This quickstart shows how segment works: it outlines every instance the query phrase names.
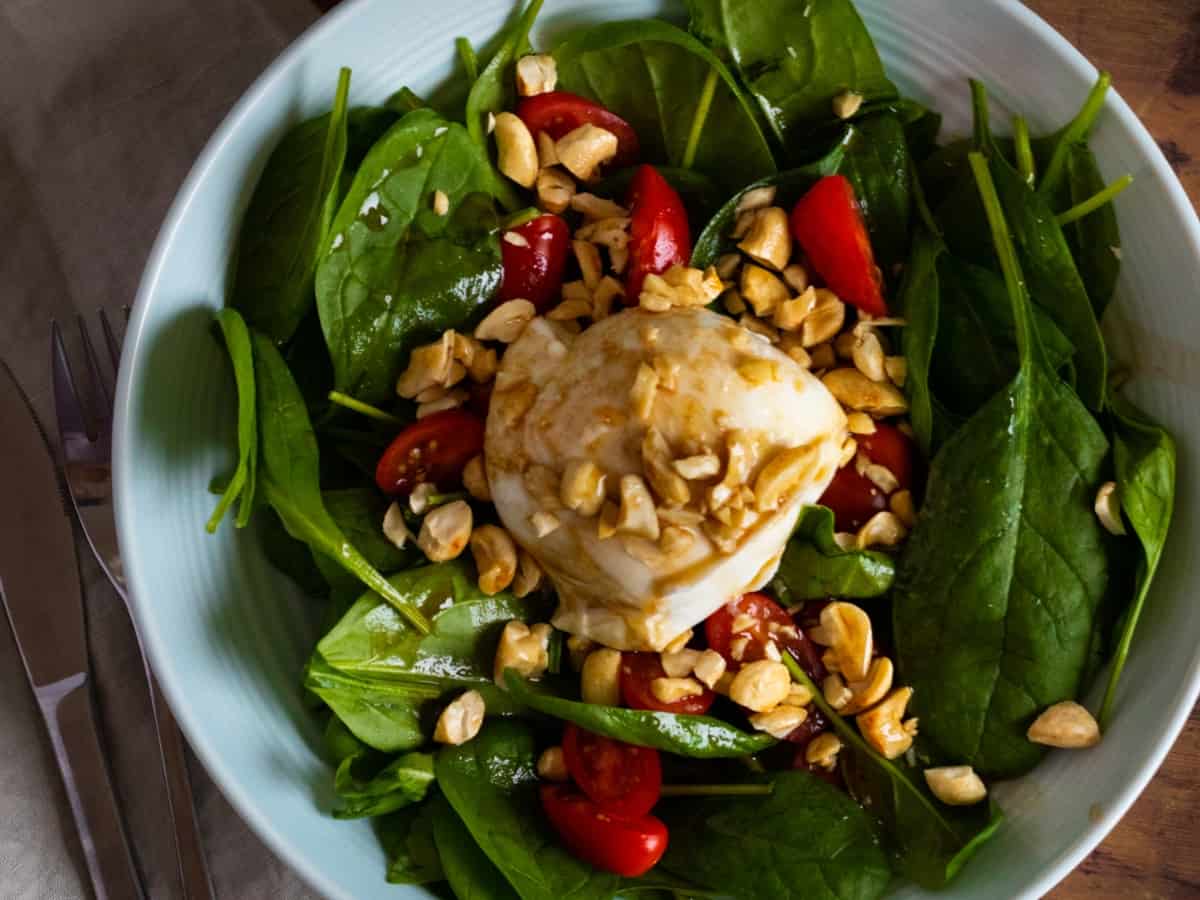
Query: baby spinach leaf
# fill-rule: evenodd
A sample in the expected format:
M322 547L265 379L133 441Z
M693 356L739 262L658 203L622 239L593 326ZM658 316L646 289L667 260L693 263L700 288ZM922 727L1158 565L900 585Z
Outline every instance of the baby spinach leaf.
M910 419L917 442L924 455L928 456L934 443L935 411L930 375L933 355L939 330L939 319L941 303L938 261L945 252L945 243L928 228L919 225L912 243L911 253L897 297L897 313L907 321L901 335L901 349L909 364L905 387L910 409Z
M444 796L439 795L431 801L428 814L432 822L433 833L445 876L456 896L462 900L520 900L519 896L497 868L479 847L469 831Z
M541 810L535 768L537 754L531 729L517 721L489 721L475 739L460 746L447 746L438 753L435 770L441 790L479 847L524 900L606 900L616 892L620 879L578 860L560 845Z
M472 570L461 560L402 571L388 579L394 590L431 620L433 630L428 635L417 632L373 592L365 593L319 643L306 672L306 685L321 697L360 740L381 751L394 752L420 746L430 733L435 703L453 691L472 688L483 693L489 713L512 713L517 707L492 681L493 661L500 630L512 618L530 621L545 614L544 601L533 597L518 599L505 591L490 598L478 590Z
M358 818L382 815L419 802L425 797L434 780L433 757L430 753L409 752L379 767L373 753L363 752L346 757L338 766L335 776L335 792L342 804L333 811L334 816L341 819Z
M1086 662L1095 612L1105 592L1107 573L1102 532L1091 505L1108 443L1079 399L1047 365L1038 343L1020 267L986 159L973 153L971 159L1012 304L1019 350L1019 373L945 443L932 462L923 513L900 556L893 598L894 630L901 681L915 688L913 712L921 718L923 736L938 759L973 765L980 774L1000 776L1024 773L1039 761L1043 750L1026 739L1024 730L1044 707L1076 696Z
M466 104L465 121L467 130L474 141L486 152L488 145L486 122L489 113L496 114L515 107L515 65L518 59L530 50L529 35L544 0L532 0L517 19L499 35L499 45L487 64L472 83Z
M638 134L644 160L702 172L730 191L776 170L771 150L757 123L751 105L726 67L699 41L669 23L653 19L629 21L606 22L570 34L553 52L558 65L560 88L593 98L628 121Z
M490 194L494 186L489 162L461 125L449 123L430 110L418 110L405 116L376 143L362 164L331 228L332 239L316 273L317 306L334 368L334 388L378 407L392 395L395 381L413 346L449 328L464 326L493 295L501 275L497 222ZM435 191L445 192L451 205L447 215L437 215L432 206Z
M1142 558L1138 567L1134 601L1124 620L1099 717L1102 728L1107 726L1115 701L1116 687L1125 664L1135 630L1161 557L1173 513L1175 494L1176 453L1174 441L1166 430L1153 422L1124 397L1116 395L1109 398L1114 463L1121 507L1142 548Z
M347 118L347 146L343 171L343 176L350 175L349 179L345 179L345 187L348 188L353 175L375 143L392 127L400 117L400 113L386 107L364 107L351 108Z
M734 757L755 753L775 744L776 740L768 735L745 732L721 720L710 716L678 714L602 706L575 701L536 692L513 670L505 672L509 693L515 701L541 713L572 722L590 731L640 746L650 747L691 758L711 758Z
M887 859L879 845L869 815L845 793L802 770L772 773L773 791L769 797L721 797L667 802L656 810L670 830L671 840L661 865L715 891L748 900L868 900L882 896L892 876Z
M912 185L911 164L906 137L900 119L892 113L885 112L857 120L848 130L846 138L846 153L837 171L850 180L867 225L876 259L889 278L894 265L908 261L911 239Z
M310 597L326 597L329 592L329 584L316 564L313 552L307 544L292 537L286 530L273 509L260 505L255 516L255 528L264 553L271 565L289 577Z
M252 196L241 227L229 305L242 313L251 325L281 344L290 338L313 303L313 279L339 196L338 186L347 150L347 117L350 70L342 68L332 112L302 123L286 133L271 155Z
M377 833L388 858L387 882L400 884L426 884L443 880L444 874L433 834L431 806L436 796L429 801L403 808L374 820Z
M216 315L234 372L238 399L238 461L234 472L206 526L209 533L213 533L235 499L239 504L236 526L243 529L249 521L255 501L258 460L258 426L256 418L254 364L250 333L242 317L235 309L223 308Z
M898 94L886 75L870 35L850 0L688 0L693 31L719 53L727 53L785 149L793 153L812 129L834 118L832 99L845 90L856 91L868 102L894 99Z
M403 549L398 548L383 536L382 525L389 502L373 488L364 487L322 491L322 498L328 512L347 538L373 567L386 574L410 567L425 558L413 541Z
M252 339L254 353L260 452L259 487L291 536L308 544L313 551L329 557L390 603L420 631L428 632L429 625L424 615L408 604L406 598L379 573L346 538L325 507L320 489L318 448L302 397L280 353L268 338L254 332Z
M844 598L868 598L882 595L890 589L895 573L894 560L884 553L862 550L843 550L834 539L834 515L828 508L821 506L807 506L802 510L795 529L785 548L775 580L776 589L787 596L789 602L833 596Z

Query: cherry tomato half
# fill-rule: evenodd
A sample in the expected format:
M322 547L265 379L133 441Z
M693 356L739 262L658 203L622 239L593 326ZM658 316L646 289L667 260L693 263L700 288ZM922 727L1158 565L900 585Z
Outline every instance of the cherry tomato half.
M652 809L660 797L662 779L660 758L657 750L633 745L592 733L571 723L566 723L562 746L567 769L574 781L585 794L605 812L628 818L644 815Z
M568 785L543 785L540 790L542 807L563 842L572 854L597 868L627 877L637 877L649 871L661 858L667 848L668 834L666 826L654 816L646 815L633 818L623 818L604 811L588 797Z
M502 240L501 245L503 275L496 302L502 302L514 299L527 299L542 313L557 302L561 289L570 240L569 230L565 220L554 214L544 214L510 231L524 239L524 243Z
M875 262L869 236L851 184L843 175L822 177L795 205L791 214L791 230L815 270L839 298L872 315L881 316L888 314L882 292L880 274Z
M705 631L709 647L720 653L732 667L737 668L742 663L760 660L766 657L765 645L772 640L781 650L788 649L801 660L811 648L811 644L784 609L765 593L751 592L734 599L709 616L705 623ZM749 637L739 661L734 659L730 647L735 636ZM753 622L735 633L733 629L734 621L740 616L747 616Z
M591 124L611 132L618 138L618 152L611 165L618 167L630 166L637 162L640 151L637 135L630 124L598 103L566 91L553 91L522 99L517 105L516 114L526 125L534 136L543 131L556 140L584 124Z
M443 489L454 486L459 480L467 462L482 451L484 436L484 421L479 417L462 409L450 409L432 414L411 424L399 433L382 455L376 470L376 482L381 491L390 495L408 495L419 483L430 482Z
M620 673L620 683L622 698L627 706L638 709L684 714L702 714L708 711L715 699L715 694L706 687L702 693L671 702L662 702L653 695L652 684L655 679L667 676L656 653L627 653L622 654Z
M628 246L629 255L626 274L626 302L631 306L637 306L643 282L649 273L660 274L676 264L686 264L691 257L691 238L686 208L678 194L653 166L641 165L631 181L626 203L631 211L630 238Z
M877 512L887 508L888 500L875 484L858 472L852 463L840 468L818 503L832 509L838 531L855 531ZM910 489L913 483L914 453L912 440L896 427L885 423L877 423L875 434L855 436L859 447L871 461L888 469L896 477L900 489Z

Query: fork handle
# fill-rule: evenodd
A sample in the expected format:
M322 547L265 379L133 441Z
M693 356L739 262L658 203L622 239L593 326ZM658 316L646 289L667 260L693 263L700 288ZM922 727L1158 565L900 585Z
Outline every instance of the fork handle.
M134 864L99 737L92 699L86 674L80 674L34 689L46 725L80 839L87 868L97 900L121 900L145 897L142 885Z
M174 826L177 860L185 900L213 900L215 895L203 850L193 795L187 769L185 747L182 735L155 676L147 663L146 674L150 687L151 699L171 818Z

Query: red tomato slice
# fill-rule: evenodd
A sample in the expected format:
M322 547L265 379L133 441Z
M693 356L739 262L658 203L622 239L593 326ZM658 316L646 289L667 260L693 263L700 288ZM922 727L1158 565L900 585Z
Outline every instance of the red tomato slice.
M708 711L715 699L715 694L707 688L700 694L669 703L662 702L654 696L651 685L656 678L666 677L658 655L654 653L622 653L620 675L621 697L630 708L684 714L702 714Z
M637 877L649 871L661 858L667 848L668 834L666 826L656 817L645 815L633 818L624 818L607 813L585 795L566 785L543 785L540 790L542 807L563 842L572 854L597 868L627 877Z
M524 245L506 240L501 240L503 278L497 295L497 303L515 299L527 299L542 313L555 304L561 291L570 238L568 226L561 217L551 214L544 214L510 231L524 239Z
M687 214L682 199L664 178L651 165L641 165L631 182L627 200L631 213L629 252L626 274L626 303L631 306L637 306L644 278L651 273L660 274L676 264L686 264L691 257L691 240Z
M628 818L644 815L652 809L660 797L662 776L658 750L629 744L590 732L568 722L565 727L562 747L568 772L583 792L605 812Z
M858 473L852 463L840 469L818 502L834 511L836 527L839 531L855 531L877 512L887 508L888 498L866 477ZM872 462L885 467L896 477L901 489L911 488L913 482L914 460L914 448L912 440L896 427L885 423L877 423L875 434L855 436L859 447Z
M872 315L881 316L888 314L882 293L880 276L874 258L867 230L850 182L842 175L822 177L796 204L791 212L791 230L815 270L839 298Z
M776 601L764 593L751 592L731 601L709 616L705 623L706 637L710 648L719 652L734 670L744 663L766 658L765 644L773 640L779 649L788 650L807 668L810 657L819 659L819 654L786 612ZM740 660L735 660L731 651L731 644L736 636L749 637ZM733 629L734 622L740 616L748 616L753 622L735 633Z
M554 91L522 99L517 105L516 115L521 118L534 136L543 131L556 140L584 124L591 124L613 133L618 138L618 152L610 165L617 167L629 166L636 163L640 152L638 137L630 124L598 103L565 91Z
M467 462L482 451L484 436L484 420L462 409L451 409L432 414L406 427L392 442L381 457L376 470L376 483L383 492L390 495L408 495L419 483L430 482L443 489L457 485Z

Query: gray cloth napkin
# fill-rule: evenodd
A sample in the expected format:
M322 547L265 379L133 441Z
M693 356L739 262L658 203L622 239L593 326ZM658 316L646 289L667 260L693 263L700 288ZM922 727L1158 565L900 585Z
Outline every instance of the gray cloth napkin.
M0 286L0 357L8 360L46 421L50 421L49 321L130 304L158 226L194 158L228 109L269 62L319 14L311 0L0 0ZM54 900L91 896L75 833L56 768L7 624L0 620L0 894L7 900ZM145 680L125 610L91 559L81 552L98 699L114 772L139 864L153 900L180 894ZM307 898L316 896L257 840L195 763L192 769L204 840L219 898Z

